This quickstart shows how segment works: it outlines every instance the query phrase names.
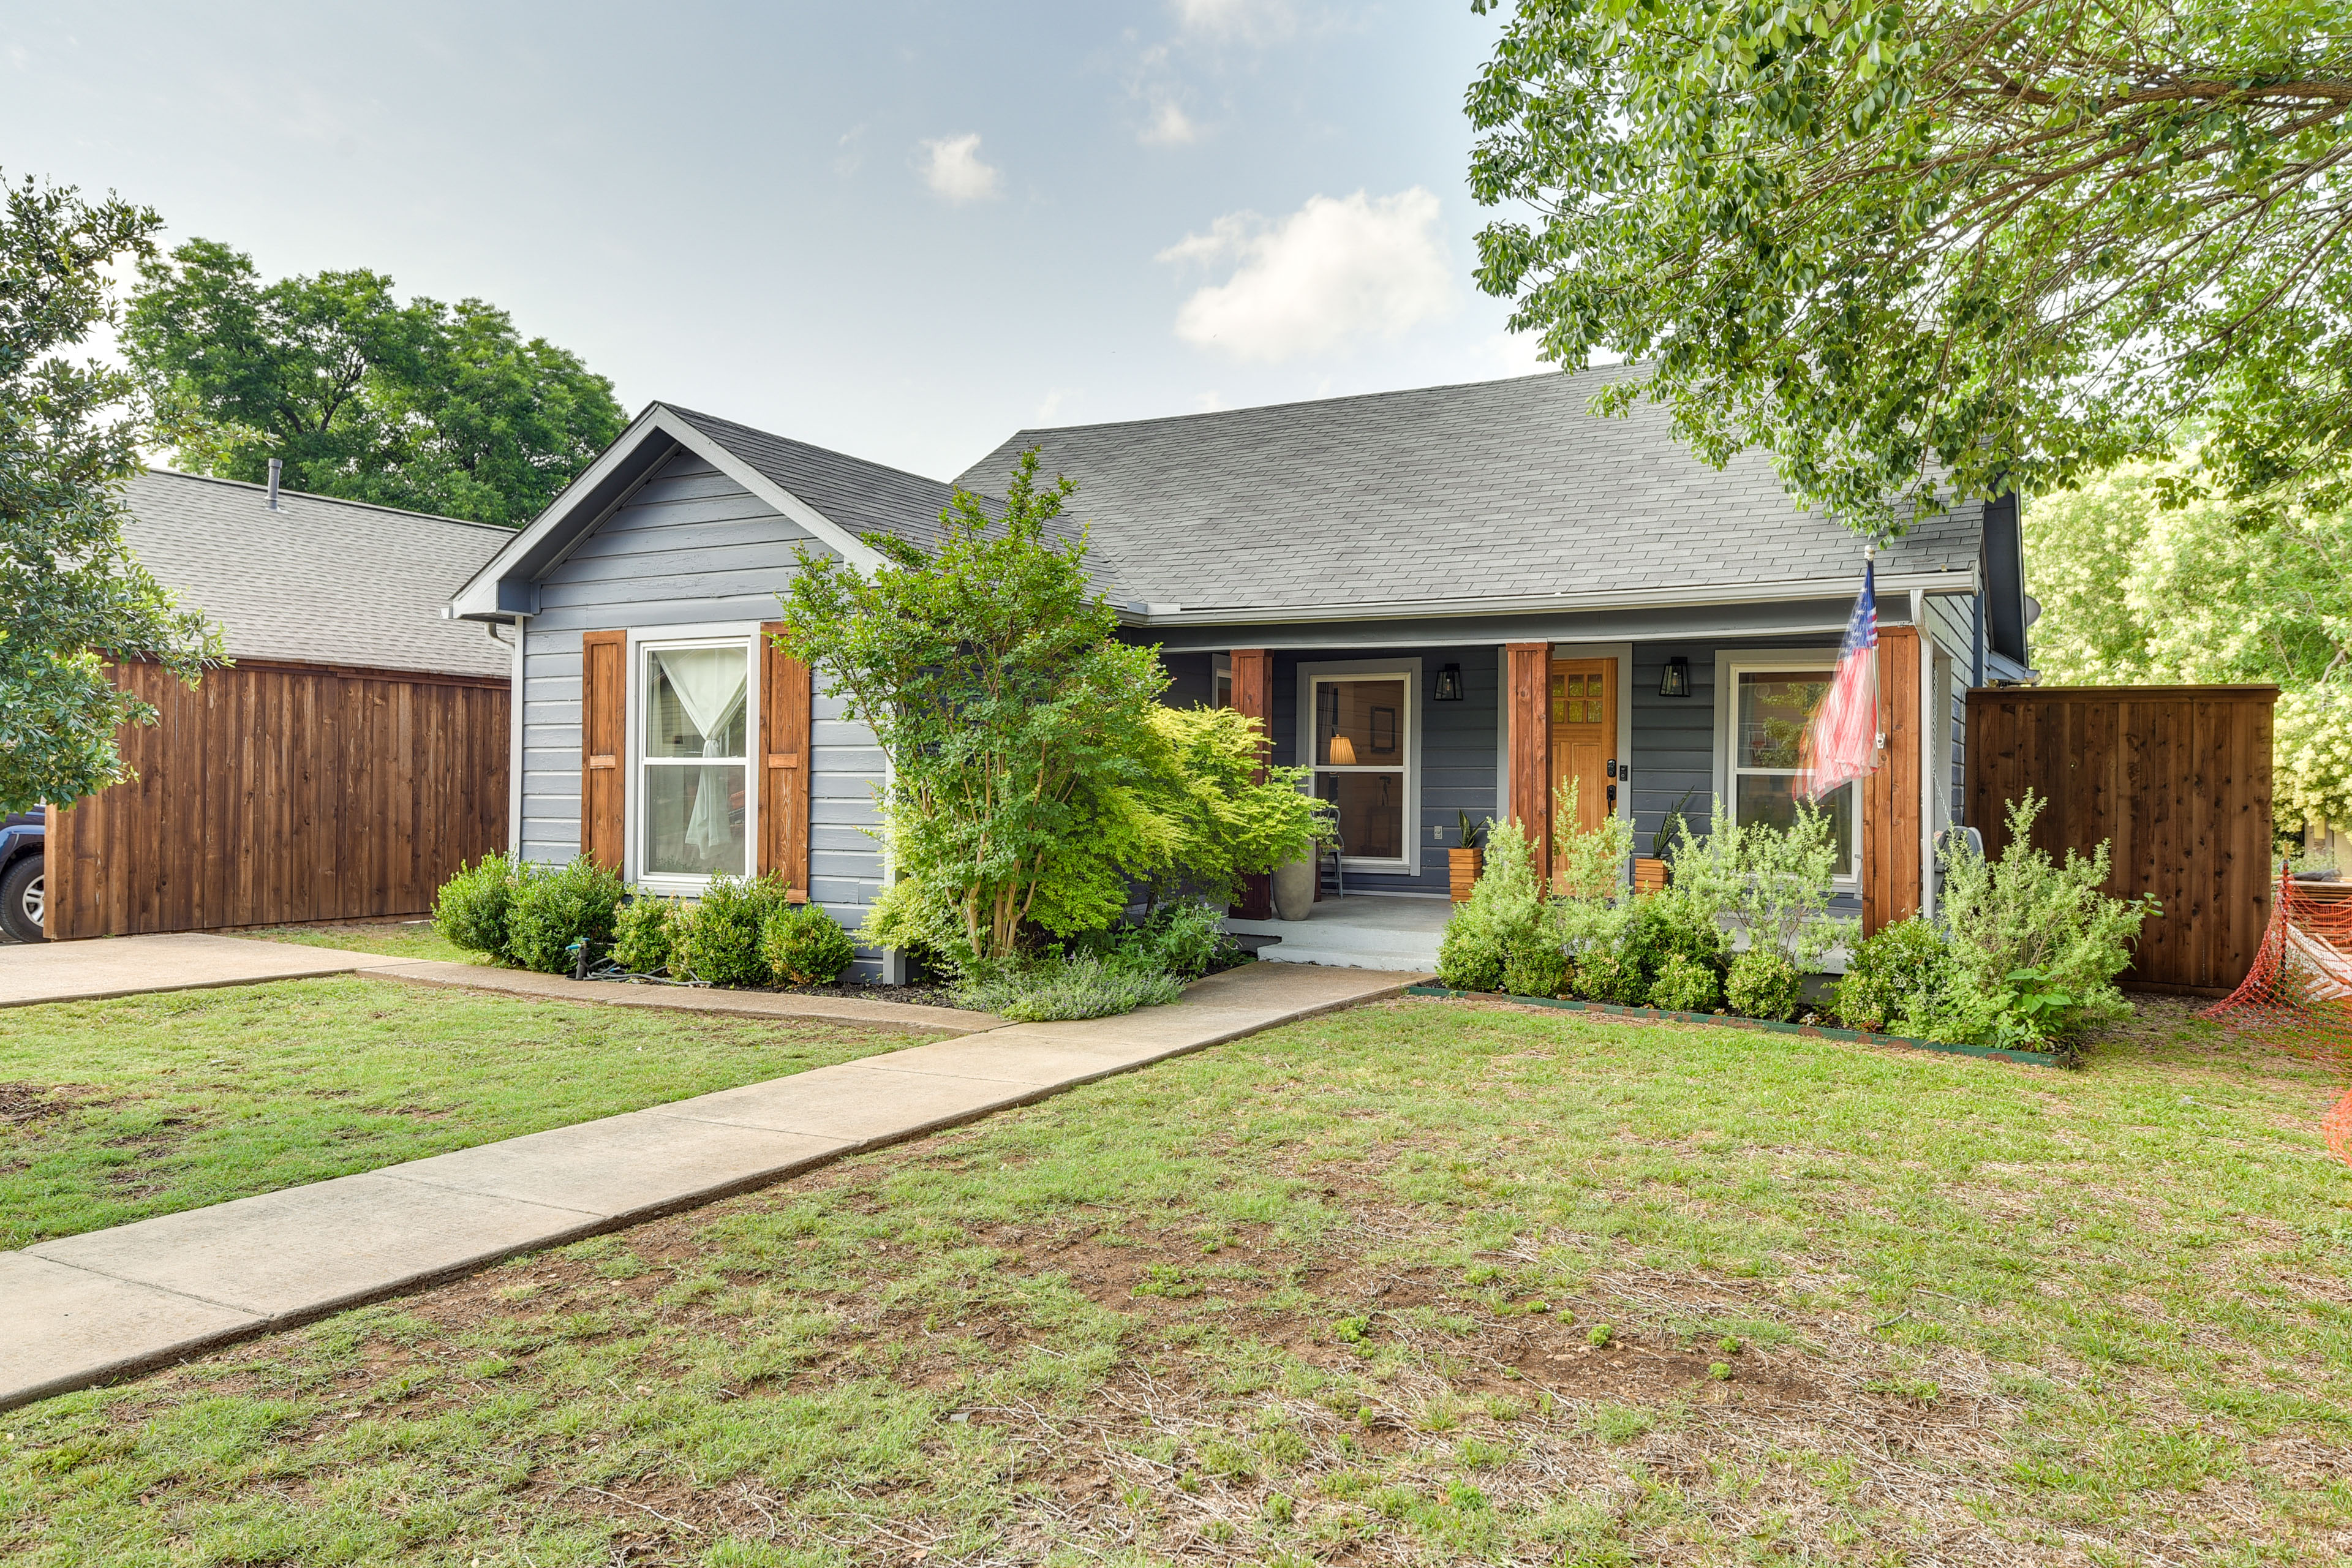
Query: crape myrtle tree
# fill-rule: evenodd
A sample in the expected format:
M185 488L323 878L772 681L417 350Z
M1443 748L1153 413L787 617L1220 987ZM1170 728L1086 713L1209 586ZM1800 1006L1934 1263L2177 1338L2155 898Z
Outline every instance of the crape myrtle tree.
M109 266L152 253L157 215L114 198L87 202L73 189L27 181L7 184L0 226L0 812L76 800L126 777L115 738L121 724L153 722L155 709L119 689L107 675L106 656L152 658L192 685L222 651L218 635L194 609L185 609L133 559L123 541L124 485L143 468L138 450L143 430L134 381L120 370L72 353L117 319Z
M371 270L328 271L264 282L248 256L201 237L143 261L124 324L123 349L154 400L176 463L199 473L253 481L265 478L269 458L282 459L284 484L298 490L513 526L529 521L626 426L607 379L588 371L577 356L540 338L522 340L507 313L474 298L451 306L423 297L399 301L391 279Z
M1039 483L1034 447L1019 458L1001 508L960 489L941 514L942 538L931 551L884 534L866 536L884 560L868 574L826 553L804 549L782 602L782 647L811 665L825 689L873 731L892 769L879 805L894 879L866 925L869 941L933 951L968 970L1012 958L1041 933L1067 938L1118 921L1135 881L1227 900L1239 879L1305 853L1314 810L1292 769L1259 774L1264 731L1237 714L1160 706L1168 679L1153 648L1119 642L1116 612L1087 582L1084 537L1058 521L1073 482Z
M1961 495L2050 492L2129 458L2161 456L2189 417L2207 419L2206 478L2238 497L2287 487L2330 505L2352 469L2352 5L2339 0L1519 0L1466 104L1479 138L1471 166L1475 195L1507 210L1480 235L1478 279L1563 368L1609 352L1646 366L1600 394L1604 411L1649 396L1666 404L1680 435L1716 463L1746 446L1769 449L1793 495L1874 534L1899 530L1915 510Z

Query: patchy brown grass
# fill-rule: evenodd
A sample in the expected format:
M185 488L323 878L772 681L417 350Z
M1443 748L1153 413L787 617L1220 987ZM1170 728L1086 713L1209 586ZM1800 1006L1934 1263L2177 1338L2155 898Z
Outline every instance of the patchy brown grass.
M142 1381L17 1414L0 1542L33 1561L826 1563L1101 1562L2046 1563L2337 1561L2352 1552L2352 1292L2341 1245L2352 1181L2317 1146L2327 1078L2189 1026L2100 1047L2080 1074L1739 1034L1418 1002L1372 1007L1232 1045L753 1194L536 1258Z

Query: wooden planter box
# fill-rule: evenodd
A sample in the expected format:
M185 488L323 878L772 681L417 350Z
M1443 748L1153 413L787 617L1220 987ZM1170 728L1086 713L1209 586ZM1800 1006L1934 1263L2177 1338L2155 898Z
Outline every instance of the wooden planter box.
M1457 848L1448 849L1450 889L1452 900L1459 903L1467 900L1482 868L1483 853L1479 848Z
M1633 860L1633 887L1636 893L1653 893L1662 890L1668 883L1668 863L1663 858L1637 857Z

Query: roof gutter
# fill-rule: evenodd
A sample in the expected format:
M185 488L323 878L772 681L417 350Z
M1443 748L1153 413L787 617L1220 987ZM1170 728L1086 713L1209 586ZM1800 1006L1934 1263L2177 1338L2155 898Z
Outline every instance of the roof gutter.
M1773 582L1440 599L1413 599L1301 605L1220 605L1195 608L1136 601L1118 606L1121 625L1150 627L1266 623L1339 622L1381 618L1464 617L1501 614L1568 613L1748 604L1840 597L1858 590L1856 579L1843 577ZM1932 595L1974 595L1979 591L1974 566L1963 571L1881 574L1875 584L1882 597L1916 593Z

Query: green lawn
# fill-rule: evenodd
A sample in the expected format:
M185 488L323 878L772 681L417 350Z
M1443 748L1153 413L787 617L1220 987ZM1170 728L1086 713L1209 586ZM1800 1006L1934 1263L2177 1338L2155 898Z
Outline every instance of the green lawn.
M436 960L461 963L486 963L488 959L457 947L442 937L429 921L395 921L289 926L228 933L242 937L424 960Z
M0 1010L0 1248L327 1178L917 1044L923 1036L535 1001L354 976Z
M2077 1073L1718 1028L1647 1026L1496 1005L1406 1000L1321 1018L1113 1079L954 1132L102 1390L0 1416L0 1554L26 1563L831 1564L850 1563L2325 1563L2352 1554L2352 1180L2318 1135L2334 1074L2221 1038L2171 1004Z

